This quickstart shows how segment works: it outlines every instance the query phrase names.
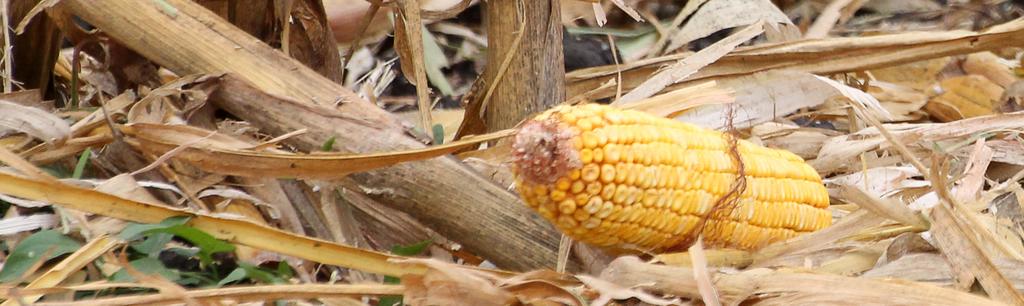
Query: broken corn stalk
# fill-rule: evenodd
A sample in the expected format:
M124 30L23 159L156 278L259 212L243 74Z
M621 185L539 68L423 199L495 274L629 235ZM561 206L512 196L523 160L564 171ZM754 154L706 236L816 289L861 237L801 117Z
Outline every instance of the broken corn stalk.
M832 220L828 207L829 197L818 173L798 156L787 151L763 147L739 139L733 147L726 134L643 112L596 104L578 106L558 106L524 122L513 140L513 170L516 175L516 189L528 205L567 235L579 241L605 248L654 252L688 247L701 231L708 246L749 250L829 226ZM721 213L711 213L737 181L740 166L735 161L732 149L738 150L746 185L728 210Z

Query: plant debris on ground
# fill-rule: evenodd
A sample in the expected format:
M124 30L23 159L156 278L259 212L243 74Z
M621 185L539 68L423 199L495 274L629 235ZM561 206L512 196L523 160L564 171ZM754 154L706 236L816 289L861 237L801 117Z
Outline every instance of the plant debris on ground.
M98 1L76 0L8 0L0 13L5 26L0 114L0 297L4 305L258 304L325 305L1024 305L1024 1L1008 0L494 0ZM524 120L552 107L590 103L632 109L724 132L757 145L793 152L819 173L829 196L830 227L751 250L715 248L698 239L683 249L657 253L612 251L572 240L525 204L517 191L510 140Z

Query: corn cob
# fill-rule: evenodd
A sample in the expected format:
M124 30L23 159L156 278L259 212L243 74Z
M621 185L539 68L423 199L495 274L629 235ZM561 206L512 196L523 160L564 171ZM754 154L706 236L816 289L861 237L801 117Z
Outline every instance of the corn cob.
M703 233L706 245L749 250L828 226L832 223L827 192L818 173L798 156L787 151L763 147L739 139L733 147L724 133L641 112L596 104L578 106L558 106L524 122L513 140L513 171L516 175L516 189L531 208L570 237L589 244L612 249L626 249L656 252L683 247L695 240L698 229ZM739 165L733 161L731 147L739 152L746 185L729 211L721 214L711 213L718 199L727 193L738 177Z

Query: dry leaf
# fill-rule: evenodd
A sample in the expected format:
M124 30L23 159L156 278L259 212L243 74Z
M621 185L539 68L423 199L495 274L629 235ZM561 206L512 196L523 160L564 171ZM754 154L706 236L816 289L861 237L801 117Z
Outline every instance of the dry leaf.
M277 151L263 152L243 149L252 145L222 134L185 125L140 124L127 125L124 130L139 149L157 156L178 149L173 155L175 159L184 160L205 171L222 174L252 177L292 177L312 179L341 178L351 173L370 170L388 166L403 162L433 158L484 142L499 139L514 134L513 130L505 130L477 137L465 138L456 142L420 149L395 152L357 155L332 153L328 154L290 154Z
M914 61L909 63L897 65L891 65L881 68L868 70L874 80L906 86L918 91L924 91L930 89L939 79L940 73L954 60L950 57L941 57L926 60Z
M48 288L58 285L70 276L95 260L115 247L122 242L117 239L106 236L99 236L89 242L64 259L24 287L25 289ZM4 306L17 305L32 304L42 298L41 294L22 296L16 299L9 299L0 305Z
M803 128L793 125L774 122L766 122L754 126L751 130L751 135L758 138L761 143L767 147L787 150L807 160L814 159L820 150L823 142L835 133L829 130L809 128Z
M663 117L673 117L680 113L698 106L728 104L735 101L731 91L718 88L714 82L709 82L675 90L644 99L622 106L622 108L642 111Z
M667 305L680 303L678 299L669 300L661 298L634 288L620 286L612 282L600 278L584 275L578 275L577 278L586 285L599 293L599 297L591 301L592 306L606 305L613 300L620 300L636 298L645 303L656 305Z
M720 83L722 87L733 89L736 102L730 105L709 105L696 107L679 115L674 119L709 128L716 129L724 127L726 122L727 107L735 107L733 124L738 127L746 127L769 121L781 116L785 116L803 108L818 106L837 94L844 93L846 89L835 87L818 76L802 72L782 70L771 70L742 77L732 78ZM858 99L863 102L867 107L880 113L887 113L873 98Z
M750 25L763 21L767 23L776 23L784 25L793 25L788 17L775 6L771 1L765 0L710 0L698 9L689 20L670 41L666 53L680 48L688 43L724 29Z
M880 198L884 198L904 189L926 187L930 185L927 181L916 180L912 177L922 176L913 166L889 166L887 167L873 167L865 170L823 179L823 183L829 186L845 186L856 187L874 197ZM838 195L838 190L829 190L834 195ZM851 168L861 168L856 165Z
M648 79L612 104L618 106L624 106L652 96L666 88L666 87L692 75L702 68L716 61L739 45L764 32L764 21L758 21L732 35L715 43L709 47L679 61Z
M458 265L441 262L433 259L410 259L399 261L401 263L413 263L428 267L427 271L421 275L406 275L401 278L401 283L405 285L407 289L402 301L414 306L463 304L468 305L490 305L499 306L508 305L517 299L513 294L493 284L497 278Z
M768 70L793 70L825 75L847 72L853 72L896 64L995 49L1024 43L1024 20L1015 20L990 28L983 32L955 31L911 32L878 36L832 38L817 40L804 40L739 48L685 80L678 82L675 86L686 86L690 82L703 82L713 78L723 84L725 79L747 76L751 74ZM622 90L631 90L664 65L688 56L684 53L670 55L619 66L611 65L578 70L567 73L567 96L574 96L593 90L622 72ZM615 87L590 94L596 99L615 96Z
M37 229L47 229L52 228L57 225L59 220L56 215L52 214L41 213L24 216L9 216L0 220L0 236L7 236L17 234L23 232L33 231Z
M81 188L59 183L36 181L6 174L0 173L0 193L32 200L44 200L56 205L84 212L117 218L128 221L147 223L156 223L170 217L179 216L191 216L190 225L221 239L226 239L239 244L327 264L332 264L381 274L397 276L423 273L423 267L396 264L388 262L393 256L376 252L354 248L331 242L297 235L242 219L229 218L139 202L96 191Z
M6 134L7 130L11 130L23 133L53 145L61 144L70 137L71 131L71 127L67 122L53 114L37 108L25 106L9 101L0 100L0 118L0 134Z
M942 121L947 122L961 119L994 114L999 112L999 100L1005 90L997 84L980 75L968 75L944 80L940 83L941 94L930 101L924 108L929 114Z
M841 186L840 192L840 196L853 203L878 215L901 223L905 225L910 225L922 230L929 228L928 221L919 214L911 210L903 203L890 199L879 198L869 194L859 187L855 185Z
M822 38L828 36L829 33L841 16L840 11L853 2L853 0L833 0L822 10L811 26L804 34L805 38Z
M1005 61L991 52L981 52L968 55L961 66L967 74L972 74L981 75L992 81L1005 89L1018 80L1008 65L1004 63Z

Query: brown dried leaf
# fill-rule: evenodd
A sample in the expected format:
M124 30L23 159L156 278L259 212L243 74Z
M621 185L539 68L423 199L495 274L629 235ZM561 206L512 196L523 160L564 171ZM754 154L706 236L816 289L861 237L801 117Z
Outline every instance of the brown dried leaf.
M994 299L1013 305L1024 304L1024 297L1013 286L999 267L995 265L990 254L986 253L981 243L974 232L978 230L985 230L980 228L974 229L967 228L965 222L944 204L939 204L930 212L934 225L930 231L935 239L938 247L955 270L968 272L979 281L988 294Z
M825 75L846 72L853 72L896 64L995 49L1024 42L1024 20L1015 20L990 28L983 32L957 31L913 32L885 35L833 38L814 40L801 40L785 43L738 48L718 61L702 69L696 74L674 85L681 87L690 82L701 82L714 79L724 83L725 79L744 76L768 70L793 70ZM618 66L613 65L583 69L567 73L567 97L596 89L603 83L621 73L623 91L636 86L665 64L684 58L689 54L675 54ZM591 94L595 98L614 97L615 87ZM929 82L933 82L935 78L928 78Z
M943 141L954 142L960 142L971 136L984 133L1017 129L1024 127L1024 113L1009 113L1004 114L976 117L945 123L897 124L885 124L885 128L891 131L900 142L909 146L931 150L935 144ZM881 146L887 142L879 133L875 127L869 127L854 133L833 137L826 141L823 146L818 158L809 162L819 173L830 174L851 165L859 168L859 156L863 153L879 149L888 149L888 145ZM999 147L993 146L996 151L995 160L1002 161ZM1017 160L1010 157L1006 157L1010 160ZM1010 152L1020 149L1012 149Z
M413 263L428 267L426 272L421 275L406 275L401 278L401 283L406 286L406 293L403 298L404 302L413 306L440 305L489 305L500 306L512 304L516 299L513 294L494 285L495 277L468 269L463 266L441 262L433 259L409 259L399 261L399 263Z
M804 34L804 38L822 38L828 36L830 30L834 27L841 16L841 11L854 0L833 0L822 10L811 26Z
M978 295L920 283L901 280L884 280L815 273L800 273L759 269L754 269L736 273L715 273L716 284L722 291L723 300L729 305L737 305L751 297L750 303L776 305L934 305L992 305L994 301ZM628 256L618 258L601 274L601 278L623 287L646 285L652 289L663 293L692 298L698 297L691 269L645 263L635 257Z
M690 76L702 68L716 61L739 45L763 33L765 22L758 21L698 52L677 62L671 66L644 81L644 82L616 101L612 102L612 105L625 106L646 98L650 97L666 88L666 87Z
M751 130L752 136L757 137L762 144L768 147L783 149L791 152L807 160L814 159L818 154L824 141L830 138L831 131L822 129L802 128L798 126L774 122L767 122L754 126Z
M930 185L927 181L915 180L911 178L922 175L917 170L910 166L886 166L884 167L875 167L865 170L824 179L823 181L826 185L833 186L847 186L856 187L862 191L874 197L881 198L887 197L898 191L909 188L913 188L926 187ZM838 195L838 190L834 190L833 194ZM852 168L860 168L859 165Z
M874 227L884 222L883 218L865 210L858 210L847 215L829 227L815 232L795 237L788 240L777 242L760 249L755 255L752 266L757 267L769 266L782 257L793 254L806 254L821 249L826 249L836 242L854 235L869 228Z
M356 155L335 153L327 154L291 154L278 151L261 151L249 150L250 144L219 133L189 126L148 124L137 123L125 127L124 131L140 150L156 155L162 155L176 149L181 151L175 153L174 158L186 161L206 171L223 174L251 177L285 177L318 179L341 178L351 173L370 170L409 161L428 159L448 154L463 148L475 146L479 143L503 138L513 134L514 130L506 130L476 137L467 138L446 144L420 149L395 152Z
M4 130L12 130L26 134L53 145L60 144L67 140L71 134L71 130L70 126L67 122L53 114L43 110L33 107L24 106L10 101L0 100L0 118L0 133L6 134Z
M580 298L567 289L554 283L544 280L526 280L501 286L502 289L506 290L515 295L518 299L524 303L532 305L561 305L584 306L585 302Z
M1007 88L1019 79L1013 73L1011 69L1008 65L1004 64L1004 60L1000 58L991 52L981 52L968 55L961 66L967 74L974 74L983 76L1002 87Z
M735 100L731 91L718 88L714 82L708 82L675 90L644 99L622 106L622 108L643 111L659 116L666 117L673 117L680 113L693 108L706 105L732 104Z
M980 75L969 75L950 78L940 82L941 94L931 100L924 108L930 115L943 122L947 122L962 119L999 113L999 100L1004 91L999 85Z
M882 255L888 242L872 243L861 247L855 248L836 258L824 262L814 271L825 273L841 275L857 275L872 268Z
M759 20L768 23L775 23L792 26L791 20L770 1L764 0L710 0L698 9L677 34L670 39L666 52L671 52L693 41L707 36L720 30L756 24Z
M730 78L720 83L722 87L732 89L735 93L735 101L736 112L732 122L738 127L754 125L772 120L778 117L790 114L800 109L821 105L833 96L843 93L845 89L833 86L822 78L805 72L782 70L770 70L741 77ZM709 128L716 129L726 126L725 115L728 105L704 105L684 112L674 119ZM860 99L871 109L881 113L887 112L872 99Z
M656 305L667 305L680 303L678 298L670 300L664 299L631 287L624 287L608 281L604 279L585 275L578 275L577 278L589 287L598 292L600 296L592 301L590 305L606 305L613 300L621 300L625 299L636 298L646 303ZM692 277L691 273L688 277Z
M904 204L891 199L885 199L872 196L856 185L846 185L840 187L840 196L851 202L876 214L901 223L907 225L913 226L919 229L923 230L929 227L928 221L919 214L911 210Z
M918 91L924 91L930 89L931 86L938 81L941 73L953 60L951 57L940 57L938 58L916 61L904 64L896 65L870 70L869 73L878 81L902 85L912 88Z

